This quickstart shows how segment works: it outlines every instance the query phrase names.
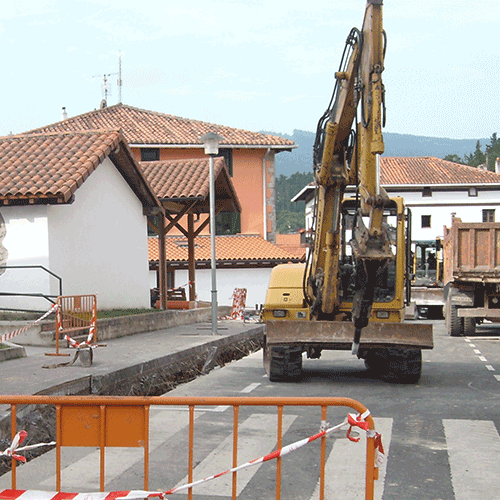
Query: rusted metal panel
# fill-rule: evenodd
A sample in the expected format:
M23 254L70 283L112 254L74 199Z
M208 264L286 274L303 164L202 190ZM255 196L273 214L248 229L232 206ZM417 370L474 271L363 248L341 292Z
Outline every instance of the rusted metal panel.
M494 282L500 279L500 223L464 223L458 218L454 218L451 229L445 228L444 251L444 279L445 283L455 280L477 282Z
M328 349L328 344L336 348L343 346L347 349L350 348L354 335L354 325L348 321L343 322L329 321L268 321L266 328L267 344L319 344ZM433 349L432 325L419 323L394 323L372 322L362 330L361 341L361 347L398 346L425 349Z

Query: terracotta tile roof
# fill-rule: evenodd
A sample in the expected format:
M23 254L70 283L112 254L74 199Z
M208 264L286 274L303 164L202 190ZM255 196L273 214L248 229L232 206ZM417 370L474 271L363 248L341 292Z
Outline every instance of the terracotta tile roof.
M132 145L201 145L200 137L212 130L224 138L222 146L248 145L281 149L290 149L296 147L293 141L281 137L238 129L146 110L122 104L118 104L79 115L29 132L35 133L54 131L63 131L113 128L121 130L127 142Z
M500 184L500 174L493 172L448 161L433 157L385 157L381 156L380 168L381 185L387 188L394 186L404 186L408 188L412 186L455 185ZM294 201L310 200L314 186L313 181L293 197Z
M305 244L301 244L301 233L297 233L293 234L276 234L276 245L284 250L290 254L300 258L304 258L305 256L307 245Z
M429 185L438 184L442 185L459 184L477 184L500 183L500 175L493 172L459 164L434 157L381 157L381 184L385 186L396 185Z
M216 258L218 262L223 261L235 261L233 260L246 261L279 260L285 262L291 260L297 261L297 257L256 235L234 235L230 236L216 236ZM182 261L188 261L187 239L182 236L166 236L166 257L169 262ZM195 238L195 257L196 261L210 261L211 257L211 249L210 236L199 236ZM149 261L158 261L159 257L158 239L155 237L148 238L149 248Z
M177 199L184 198L205 198L209 193L209 159L186 159L184 160L154 161L140 162L140 165L148 181L153 188L160 199L167 198ZM216 179L224 167L224 160L220 157L216 157L214 163L214 174Z
M0 138L0 204L21 203L67 203L78 189L108 155L139 198L146 204L159 206L159 202L147 184L137 163L119 131L115 130L92 130L94 131L9 136Z

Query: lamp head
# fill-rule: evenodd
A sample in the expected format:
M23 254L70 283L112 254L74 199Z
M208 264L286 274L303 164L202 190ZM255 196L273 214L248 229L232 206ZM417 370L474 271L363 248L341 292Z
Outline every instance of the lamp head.
M214 132L209 132L201 137L201 141L203 141L205 150L205 154L210 155L217 155L219 148L219 143L223 141L223 137L219 135Z

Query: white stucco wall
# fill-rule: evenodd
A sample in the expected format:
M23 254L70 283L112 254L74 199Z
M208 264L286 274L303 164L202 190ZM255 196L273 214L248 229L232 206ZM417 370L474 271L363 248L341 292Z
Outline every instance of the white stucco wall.
M64 295L97 293L98 308L102 309L121 308L146 308L150 306L150 297L148 273L147 224L142 205L110 160L106 159L89 177L77 191L73 205L48 206L49 233L50 269L64 278Z
M69 205L30 205L3 207L0 210L6 222L7 233L3 243L9 252L7 265L43 265L63 278L63 295L98 293L98 307L102 309L119 308L150 308L150 295L148 269L147 224L142 205L110 160L106 159L88 178L76 192L74 202ZM8 270L0 279L0 291L59 294L58 281L39 271L29 271ZM34 309L48 309L50 304L43 299L22 298L10 299L2 297L2 307Z
M235 288L247 288L247 294L246 307L251 308L264 303L272 268L253 269L218 269L216 273L217 289L217 301L220 306L228 306L232 305L232 295ZM211 269L203 270L196 270L196 291L199 301L211 301ZM177 287L182 286L188 283L188 270L179 270L175 272L175 283ZM150 284L151 288L156 287L156 272L150 272ZM186 296L189 290L186 286Z
M47 207L43 205L36 206L7 206L0 208L1 213L5 221L6 227L6 235L2 245L8 250L7 266L43 266L47 268L49 264L48 253L49 253ZM43 270L37 269L8 269L0 278L0 291L5 292L28 293L41 293L50 294L51 285L57 288L58 282ZM42 298L11 297L1 296L2 307L16 309L24 308L29 309L47 309L51 303Z
M500 191L483 191L478 189L477 196L469 196L468 190L441 191L433 190L431 197L423 197L421 192L407 191L389 192L389 196L403 196L406 206L412 210L412 237L413 241L422 240L432 240L439 236L443 237L443 226L451 227L452 213L466 222L482 222L482 214L484 209L496 209L496 220L500 222ZM431 228L422 228L422 219L424 215L431 216Z
M500 221L500 190L482 190L478 188L477 196L469 196L469 191L463 188L460 190L432 190L432 197L423 197L421 191L389 191L389 197L401 196L405 201L406 206L410 208L412 215L412 240L433 240L439 236L443 237L443 226L450 227L453 212L465 222L482 222L482 209L496 209L496 221ZM310 228L312 224L313 206L313 199L307 203L305 211L306 221L306 228ZM422 215L431 215L431 228L422 228Z

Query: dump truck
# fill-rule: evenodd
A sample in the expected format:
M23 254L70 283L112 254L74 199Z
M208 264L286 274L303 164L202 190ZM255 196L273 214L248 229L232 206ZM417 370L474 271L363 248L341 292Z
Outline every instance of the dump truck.
M301 377L303 352L310 358L319 358L324 349L350 350L379 376L396 382L415 383L420 379L422 364L421 350L433 348L432 325L404 322L405 304L410 302L411 257L410 213L402 198L390 198L380 184L380 156L384 151L382 128L385 121L385 90L382 80L387 39L382 24L382 0L367 0L362 30L353 28L347 38L330 103L318 123L313 153L313 166L316 188L313 236L306 263L302 265L284 264L273 269L262 315L266 328L264 351L264 366L271 381L289 380ZM347 185L355 187L355 196L346 197Z
M485 320L500 321L500 222L463 223L460 218L454 217L450 228L445 227L443 247L444 253L444 287L443 292L445 304L445 318L447 330L450 336L464 336L475 335L476 325Z

